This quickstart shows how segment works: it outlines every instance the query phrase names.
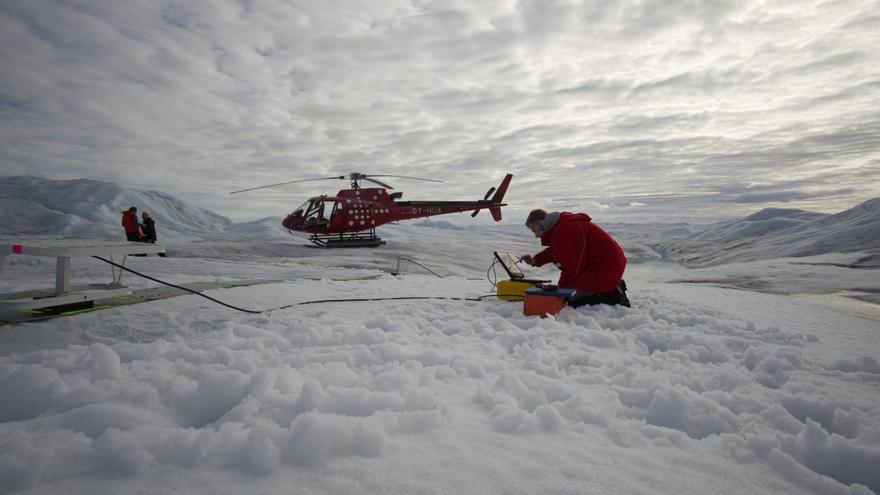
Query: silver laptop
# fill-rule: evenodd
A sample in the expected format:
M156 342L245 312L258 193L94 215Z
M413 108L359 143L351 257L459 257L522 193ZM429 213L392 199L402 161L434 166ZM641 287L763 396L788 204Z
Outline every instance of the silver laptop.
M551 280L528 279L518 267L513 257L507 252L499 252L495 251L494 255L508 274L511 280L516 281L534 284L540 284L549 283Z

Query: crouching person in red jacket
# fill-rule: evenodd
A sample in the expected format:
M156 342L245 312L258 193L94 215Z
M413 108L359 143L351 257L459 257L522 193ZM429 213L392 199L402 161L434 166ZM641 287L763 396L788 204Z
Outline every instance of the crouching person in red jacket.
M541 266L550 262L555 263L561 270L558 286L562 288L569 288L577 291L567 303L573 307L601 304L631 306L626 294L626 285L622 278L626 263L626 258L622 250L615 240L601 228L593 223L588 215L582 213L560 212L548 213L538 208L529 214L525 225L541 240L541 244L548 247L534 256L524 255L521 259L531 266Z

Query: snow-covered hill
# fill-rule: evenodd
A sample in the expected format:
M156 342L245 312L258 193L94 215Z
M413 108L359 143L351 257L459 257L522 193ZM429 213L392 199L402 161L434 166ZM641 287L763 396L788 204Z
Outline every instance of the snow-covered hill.
M763 235L780 230L801 226L814 220L828 216L825 214L795 209L766 208L758 212L741 219L731 221L713 225L693 235L692 238L696 240L727 241L737 240L746 237Z
M880 198L875 198L852 208L836 214L824 214L798 210L769 208L739 220L716 224L676 240L664 242L654 247L668 259L684 263L690 266L708 266L726 263L787 257L812 256L835 252L864 252L871 253L880 251ZM873 263L874 256L867 256L866 263Z
M261 219L249 222L234 223L227 228L226 232L233 235L241 236L253 239L278 240L285 240L290 239L290 234L281 224L283 218L277 217L267 217Z
M85 179L67 180L53 180L30 176L0 176L0 234L44 234L86 237L120 238L122 234L120 223L122 211L134 206L141 212L148 212L156 220L161 237L170 233L183 234L198 234L222 231L231 225L230 220L207 210L193 206L165 193L124 188L116 184Z

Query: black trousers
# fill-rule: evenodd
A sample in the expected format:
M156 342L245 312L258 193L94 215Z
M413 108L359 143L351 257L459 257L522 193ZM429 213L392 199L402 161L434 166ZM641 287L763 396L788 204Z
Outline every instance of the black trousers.
M611 291L602 293L577 293L569 299L567 304L571 307L580 307L586 305L596 305L600 304L615 305L619 305L627 307L632 307L626 295L626 283L622 279L617 288Z

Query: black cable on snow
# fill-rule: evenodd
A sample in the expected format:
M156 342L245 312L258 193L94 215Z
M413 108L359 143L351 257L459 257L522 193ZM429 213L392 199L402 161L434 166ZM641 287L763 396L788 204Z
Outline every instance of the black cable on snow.
M100 260L128 272L146 279L199 296L226 307L243 312L254 314L258 314L278 309L283 309L294 305L288 305L283 307L266 310L252 310L235 306L224 302L201 293L195 290L191 289L155 278L136 271L114 262L99 256L93 256L93 258Z
M408 296L373 298L358 298L336 299L316 300L294 303L274 308L259 310L254 310L235 306L224 302L191 289L155 278L139 272L99 256L92 256L94 258L146 279L199 296L231 309L252 314L260 314L290 308L294 306L303 305L338 302L360 302L394 300L442 300L465 301L481 301L486 298L491 297L499 297L499 294L488 294L474 298L439 296ZM517 297L514 294L508 297Z
M497 273L495 270L495 266L498 262L497 258L496 258L487 270L486 275L487 280L491 283L494 290L497 285L497 280L498 278ZM494 278L490 278L489 273L491 271Z

